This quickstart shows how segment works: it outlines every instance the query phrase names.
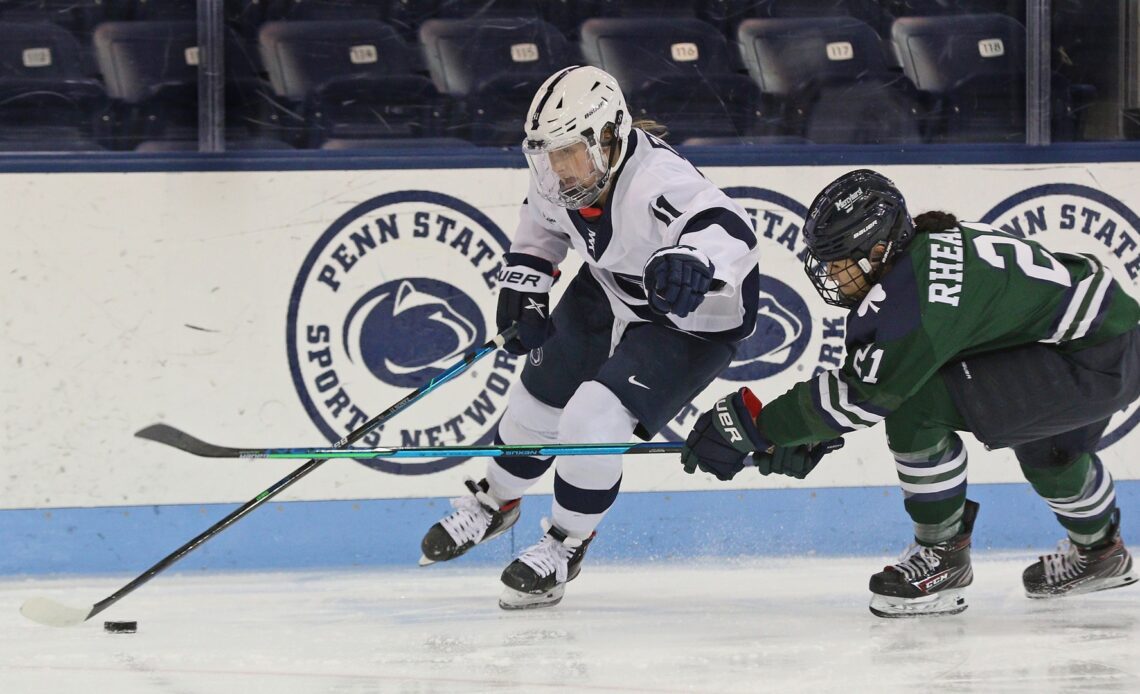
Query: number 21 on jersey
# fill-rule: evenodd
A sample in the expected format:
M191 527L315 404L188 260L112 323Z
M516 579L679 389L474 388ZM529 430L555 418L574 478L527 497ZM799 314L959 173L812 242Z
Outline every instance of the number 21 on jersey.
M854 369L862 381L871 384L877 383L878 379L878 372L884 352L883 349L874 347L873 344L856 349L853 364Z

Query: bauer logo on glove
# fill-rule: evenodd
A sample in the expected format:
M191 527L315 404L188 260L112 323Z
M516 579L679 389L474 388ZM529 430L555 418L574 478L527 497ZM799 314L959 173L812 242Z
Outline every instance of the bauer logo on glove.
M747 386L717 401L713 408L699 417L682 450L682 462L685 472L692 474L698 469L714 475L722 481L731 480L745 465L750 454L761 475L779 474L801 479L811 472L825 455L844 446L843 439L839 438L808 445L786 446L775 446L760 433L756 422L763 405Z
M682 453L682 463L686 472L691 474L697 469L713 474L722 481L730 480L744 467L746 457L755 451L766 451L771 445L760 433L754 422L762 407L761 403L748 387L744 387L718 401L713 409L702 414L697 420L685 443Z
M524 354L540 347L555 331L549 315L549 293L558 274L552 263L544 259L521 253L507 253L504 257L505 266L498 275L499 287L499 297L496 320L498 330L502 331L514 323L518 323L518 335L504 345L504 349L514 354Z

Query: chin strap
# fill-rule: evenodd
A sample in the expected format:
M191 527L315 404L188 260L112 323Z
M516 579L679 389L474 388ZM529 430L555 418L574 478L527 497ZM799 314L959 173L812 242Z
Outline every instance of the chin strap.
M881 257L877 262L877 267L874 266L869 258L861 258L856 263L864 275L867 282L871 285L877 284L886 266L889 259L893 256L893 251L896 244L892 241L888 241Z

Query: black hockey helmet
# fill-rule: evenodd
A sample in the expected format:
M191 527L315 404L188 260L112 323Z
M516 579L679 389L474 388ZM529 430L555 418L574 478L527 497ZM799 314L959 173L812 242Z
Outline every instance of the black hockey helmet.
M803 232L807 249L804 266L806 273L820 295L829 304L846 307L858 304L859 298L843 292L830 275L828 263L849 259L858 265L868 284L876 283L884 265L896 254L905 248L914 234L914 227L903 197L891 180L873 170L859 169L845 174L828 185L811 203ZM881 263L876 267L870 261L871 251L880 243L884 245Z

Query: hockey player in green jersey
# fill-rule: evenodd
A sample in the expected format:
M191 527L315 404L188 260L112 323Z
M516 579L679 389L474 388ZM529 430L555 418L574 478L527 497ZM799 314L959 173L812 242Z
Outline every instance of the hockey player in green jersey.
M960 223L950 214L932 211L912 220L902 196L890 180L873 171L859 169L835 180L813 200L805 226L805 270L825 302L849 308L844 365L798 384L763 408L747 387L727 396L697 420L681 457L687 473L699 469L728 480L742 469L746 455L752 454L761 472L804 477L849 432L883 422L915 533L916 544L898 563L871 577L871 611L881 617L951 614L967 609L963 589L971 583L970 536L979 505L967 499L966 452L958 432L969 431L990 449L1012 447L1024 474L1069 534L1059 551L1043 556L1022 573L1027 596L1045 598L1114 588L1136 582L1132 560L1121 539L1112 478L1095 453L1111 416L1140 396L1140 308L1093 255L1050 252L1037 243L980 224Z

